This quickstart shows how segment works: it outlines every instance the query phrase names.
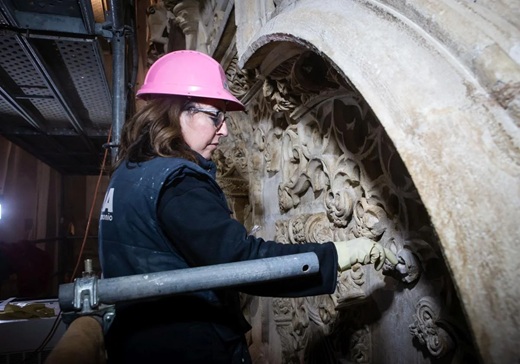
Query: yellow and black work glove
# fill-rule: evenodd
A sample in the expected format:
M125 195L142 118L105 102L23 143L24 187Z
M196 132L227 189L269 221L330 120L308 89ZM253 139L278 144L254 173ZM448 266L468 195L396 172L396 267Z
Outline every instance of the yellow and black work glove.
M398 262L397 257L389 250L385 248L380 244L367 238L361 237L350 240L333 242L336 248L338 256L338 261L340 272L349 269L356 263L365 264L373 263L376 270L381 270L386 258L394 267Z

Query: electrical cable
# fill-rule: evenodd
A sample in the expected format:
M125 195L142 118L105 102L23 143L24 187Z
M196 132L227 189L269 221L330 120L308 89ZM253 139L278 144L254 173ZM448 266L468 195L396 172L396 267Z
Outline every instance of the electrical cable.
M78 257L74 270L71 276L71 282L73 281L79 268L86 243L91 222L94 207L96 198L98 192L101 179L106 165L106 161L108 153L108 149L105 149L103 158L95 189L89 214L87 221L87 225L85 230L85 234L82 243ZM109 143L111 138L112 128L111 126L108 134L107 143Z
M105 170L106 165L106 161L109 149L105 149L105 150L96 185L88 218L84 236L78 257L75 268L72 275L71 274L70 283L73 282L80 264L82 257L87 238L90 225L92 218L93 210L101 179ZM62 319L61 318L62 314L60 310L55 320L51 329L38 348L31 352L21 363L29 363L36 355L42 351L54 335ZM109 143L111 138L112 126L108 131L107 143Z
M49 332L40 345L25 358L21 363L22 364L27 363L31 363L33 358L39 353L41 353L50 340L54 335L55 334L58 327L61 322L61 312L59 312Z

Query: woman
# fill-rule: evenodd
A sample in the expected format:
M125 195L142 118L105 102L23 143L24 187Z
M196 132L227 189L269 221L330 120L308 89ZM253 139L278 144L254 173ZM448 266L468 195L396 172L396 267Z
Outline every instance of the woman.
M300 245L282 244L248 235L244 226L232 218L223 192L215 180L216 166L210 159L221 138L228 134L225 112L244 110L244 106L228 90L225 75L220 65L208 55L194 51L177 51L165 55L152 65L138 94L147 103L123 127L119 154L103 206L100 222L100 258L105 278L163 271L315 251L320 263L320 273L313 276L257 285L243 290L251 294L290 297L329 294L335 291L338 270L348 269L354 263L376 263L376 269L381 269L386 257L392 264L398 264L395 256L379 244L364 238L344 242L312 243ZM121 304L116 307L116 317L106 337L109 363L246 363L251 361L243 335L250 327L240 310L238 293L231 289L205 291L142 302Z

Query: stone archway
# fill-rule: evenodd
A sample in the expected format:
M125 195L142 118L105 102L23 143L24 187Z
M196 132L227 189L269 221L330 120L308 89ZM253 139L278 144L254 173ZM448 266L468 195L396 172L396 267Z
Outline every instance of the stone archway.
M437 237L411 178L396 150L381 124L359 92L325 59L301 45L286 41L270 43L263 69L269 69L262 81L262 90L250 101L248 118L235 118L228 124L232 132L219 156L219 179L225 186L232 172L249 180L249 203L246 223L262 225L261 235L289 244L342 240L363 236L379 241L398 255L401 261L396 270L385 268L383 274L358 266L340 276L338 288L334 295L293 299L251 298L246 307L257 307L250 312L250 318L261 331L252 333L250 340L253 355L268 362L300 363L305 362L394 362L421 363L433 360L442 363L474 361L471 338L448 272L444 264Z
M451 274L483 362L512 362L517 357L519 336L516 308L520 297L518 284L519 272L517 241L520 235L518 225L519 179L518 92L507 95L507 90L519 86L518 62L513 59L514 53L502 51L515 40L514 26L510 37L491 32L493 16L483 15L482 8L458 5L450 1L443 2L434 9L422 1L403 9L388 3L335 1L319 2L302 0L285 7L279 6L275 13L253 32L244 30L241 16L251 9L241 13L241 4L236 4L238 32L246 38L237 40L240 65L247 69L257 69L261 77L269 77L291 54L293 46L273 57L272 48L280 41L290 41L311 51L329 63L366 101L402 159L439 238L440 252ZM294 184L273 180L272 172L262 177L263 189L254 188L260 200L267 188L285 191L292 197L305 198L310 186L320 186L325 164L314 159L309 165L318 181L304 180ZM287 118L286 102L269 118L282 125L293 125ZM426 308L438 307L438 303L427 299L416 301L417 315ZM262 216L270 226L277 218L268 205L263 207ZM283 221L277 231L266 231L267 235L282 237ZM263 130L260 140L267 140L267 132L278 129L279 125ZM291 133L282 128L280 140L291 139ZM268 113L265 106L258 106L257 115ZM306 222L297 221L295 226L305 226ZM494 5L492 11L505 11ZM486 36L474 40L474 34ZM472 36L464 37L470 28ZM290 218L284 223L293 224ZM485 18L483 25L477 21Z

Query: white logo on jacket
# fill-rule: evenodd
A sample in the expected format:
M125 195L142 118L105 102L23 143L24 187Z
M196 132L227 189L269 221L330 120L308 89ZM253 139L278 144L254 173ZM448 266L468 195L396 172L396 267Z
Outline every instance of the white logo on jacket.
M105 195L105 196L101 211L101 215L100 219L102 220L111 221L113 220L112 212L113 214L113 202L114 188L110 188Z

